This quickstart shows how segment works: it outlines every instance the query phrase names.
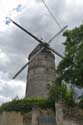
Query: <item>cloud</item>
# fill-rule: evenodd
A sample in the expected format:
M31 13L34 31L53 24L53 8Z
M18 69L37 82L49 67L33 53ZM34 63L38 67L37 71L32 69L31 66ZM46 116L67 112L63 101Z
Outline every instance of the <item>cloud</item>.
M8 97L2 96L0 94L0 104L1 106L2 102L4 103L12 100Z
M7 73L0 72L0 100L1 98L0 105L3 101L4 102L14 99L17 95L20 99L21 98L25 96L25 82L18 80L12 80L9 78L9 74Z
M15 82L17 81L11 81L13 80L9 81L11 80L7 81L1 80L0 83L1 81L0 95L4 95L2 96L13 98L17 96L20 97L24 96L24 92L25 86L24 82L19 81Z
M0 48L0 58L1 62L0 63L5 63L9 61L9 58L6 53L4 53Z

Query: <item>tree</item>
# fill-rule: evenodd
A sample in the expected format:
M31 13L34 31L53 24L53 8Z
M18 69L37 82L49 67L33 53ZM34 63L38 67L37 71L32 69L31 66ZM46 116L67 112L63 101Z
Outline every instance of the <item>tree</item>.
M60 101L65 103L68 107L73 107L75 104L74 100L75 92L73 86L72 88L72 84L68 90L67 84L63 83L60 85L59 85L55 82L54 81L50 87L49 96L49 100L52 100L50 101L54 103Z
M63 60L59 63L57 70L58 75L57 79L61 84L61 81L65 81L66 83L70 83L75 85L79 87L83 87L83 25L82 25L79 27L75 28L71 30L66 30L68 31L64 32L63 36L67 37L66 38L66 40L64 44L65 46L65 56Z

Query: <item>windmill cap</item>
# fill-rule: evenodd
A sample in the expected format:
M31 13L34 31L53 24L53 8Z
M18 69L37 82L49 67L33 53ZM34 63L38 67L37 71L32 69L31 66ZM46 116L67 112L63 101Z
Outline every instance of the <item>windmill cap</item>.
M29 55L28 59L30 60L31 57L35 54L42 48L43 44L45 45L43 46L47 46L46 47L44 50L41 51L45 53L46 52L50 54L52 56L53 56L54 59L56 57L54 55L47 47L49 47L49 44L48 43L44 43L42 44L38 44L35 48Z

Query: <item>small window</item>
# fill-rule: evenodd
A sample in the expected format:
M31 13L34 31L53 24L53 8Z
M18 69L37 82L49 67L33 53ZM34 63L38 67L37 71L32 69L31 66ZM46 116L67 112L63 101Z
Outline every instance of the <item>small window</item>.
M50 84L47 84L47 88L49 91L50 87Z

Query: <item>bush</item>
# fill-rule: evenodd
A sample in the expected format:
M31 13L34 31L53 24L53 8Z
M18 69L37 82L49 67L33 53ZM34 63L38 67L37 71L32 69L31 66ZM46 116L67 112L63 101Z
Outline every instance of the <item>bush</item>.
M73 107L75 105L74 100L74 89L71 87L68 91L67 85L63 83L64 84L59 85L55 83L53 83L50 88L49 97L50 100L54 103L58 101L62 101L66 103L65 104L69 107Z
M81 101L80 99L79 105L78 103L79 108L83 109L83 99Z
M41 98L39 97L34 97L36 98L33 97L31 98L26 98L18 100L15 100L15 99L10 102L8 102L4 104L2 104L2 106L0 108L0 112L7 111L11 111L24 112L28 112L32 110L32 108L36 106L42 108L43 109L50 108L54 108L54 104L48 99Z
M64 97L65 103L66 103L68 107L74 107L75 105L74 96L75 92L74 94L74 90L71 85L70 90L67 90Z

